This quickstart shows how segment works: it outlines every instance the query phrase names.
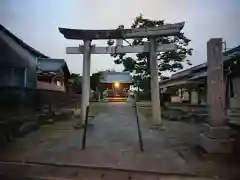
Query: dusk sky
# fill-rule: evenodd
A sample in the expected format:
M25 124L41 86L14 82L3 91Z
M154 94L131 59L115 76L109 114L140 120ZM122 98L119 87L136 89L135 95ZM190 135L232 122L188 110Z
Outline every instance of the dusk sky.
M66 55L65 50L66 46L77 46L83 42L79 41L73 41L65 39L58 31L58 27L89 29L104 29L115 28L122 23L125 27L129 27L135 17L142 13L144 17L158 20L162 19L170 23L180 22L185 21L186 23L183 30L188 38L192 40L191 46L194 50L191 59L193 64L196 65L206 61L206 42L211 38L222 37L227 43L227 48L231 48L240 44L240 0L0 0L0 23L29 45L52 58L65 58L71 72L78 73L82 73L82 55ZM113 68L119 71L123 69L121 65L115 65L109 55L92 55L91 68L91 72ZM106 45L105 41L93 41L92 44L102 45Z

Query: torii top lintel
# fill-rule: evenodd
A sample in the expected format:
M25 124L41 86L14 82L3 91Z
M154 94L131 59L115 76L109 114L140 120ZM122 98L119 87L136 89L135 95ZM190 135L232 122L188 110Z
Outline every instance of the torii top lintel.
M179 34L182 29L184 26L184 22L180 22L182 23L168 24L162 26L151 28L144 28L128 29L124 29L118 30L120 29L100 30L89 30L77 29L59 28L60 33L63 34L66 39L90 40L103 39L119 39L126 38L124 39L141 37L158 36L166 36L175 35Z

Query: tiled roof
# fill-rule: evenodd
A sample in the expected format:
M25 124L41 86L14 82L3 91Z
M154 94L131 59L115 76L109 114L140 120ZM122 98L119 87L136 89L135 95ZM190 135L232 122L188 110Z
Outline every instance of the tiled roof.
M12 33L2 25L0 23L0 31L2 31L14 40L14 41L25 49L33 55L38 59L38 70L46 72L56 72L60 70L61 69L66 72L69 76L70 73L67 65L64 59L52 59L33 48L24 42Z
M102 78L100 80L101 83L112 83L116 82L121 83L129 83L131 84L133 82L132 77L130 74L131 73L125 72L108 72L106 71L102 73Z
M32 54L37 57L45 58L49 58L48 57L37 50L28 45L12 33L8 30L2 25L0 23L0 31L2 31L9 36L17 43Z
M202 68L205 68L206 67L206 63L201 63L203 64L197 65L192 67L177 73L174 74L170 77L172 78L176 78L189 75L191 72L196 71Z
M70 74L68 67L64 59L59 59L43 58L38 58L38 70L42 71L43 72L59 72L61 70L65 71L65 73Z
M234 48L228 50L223 53L224 56L227 56L233 54L237 52L240 52L240 45L238 46L237 46Z
M173 74L169 79L161 81L160 84L164 84L168 82L168 81L175 80L181 78L185 78L196 79L201 78L206 76L207 74L206 69L207 71L207 63L202 63L202 64L192 67L177 73ZM237 55L240 55L240 45L236 47L228 50L224 52L223 53L223 60L226 61L230 60Z

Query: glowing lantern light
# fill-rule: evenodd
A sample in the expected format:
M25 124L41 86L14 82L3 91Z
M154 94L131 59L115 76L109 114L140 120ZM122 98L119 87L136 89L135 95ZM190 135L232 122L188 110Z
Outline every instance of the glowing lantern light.
M120 85L117 81L115 84L114 82L114 85L117 89Z

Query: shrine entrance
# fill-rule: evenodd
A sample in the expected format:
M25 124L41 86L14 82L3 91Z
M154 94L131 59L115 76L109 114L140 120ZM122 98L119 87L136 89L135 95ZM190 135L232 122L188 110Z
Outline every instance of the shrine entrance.
M114 83L102 84L102 85L106 92L106 97L110 98L119 97L125 98L128 97L128 93L130 86L129 84L116 82Z
M133 84L132 77L130 74L131 73L126 72L104 71L106 72L102 72L101 75L100 83L102 91L104 92L103 99L112 102L120 101L126 102L128 99L128 93L130 89L130 86Z
M59 28L60 33L62 33L66 39L77 40L83 40L85 45L80 45L77 47L66 47L66 54L83 54L83 72L81 108L81 123L84 125L87 108L89 105L90 74L90 66L91 54L102 54L125 53L138 53L145 52L149 53L149 58L151 74L151 84L152 118L152 125L161 125L162 123L161 119L159 91L159 85L158 72L157 70L158 64L156 56L156 52L161 52L172 51L176 49L176 44L156 44L156 39L160 37L178 35L183 27L184 27L184 23L169 24L157 27L147 28L125 29L99 30L67 29L69 28ZM136 38L149 38L150 42L142 45L127 46L123 46L123 40L128 39L133 39ZM116 46L106 47L99 47L91 46L92 40L102 40L116 39Z

